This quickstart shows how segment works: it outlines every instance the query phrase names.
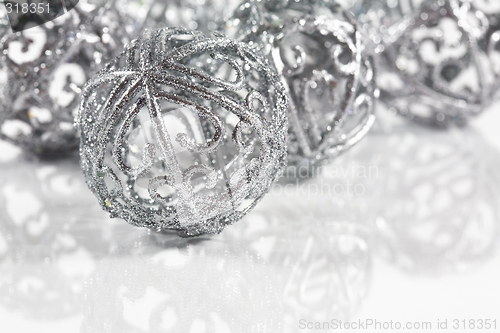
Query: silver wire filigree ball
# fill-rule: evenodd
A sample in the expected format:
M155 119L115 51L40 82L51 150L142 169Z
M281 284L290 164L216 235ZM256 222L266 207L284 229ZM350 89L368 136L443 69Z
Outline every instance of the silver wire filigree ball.
M469 126L461 128L452 127L445 131L424 127L411 123L406 123L383 128L378 126L370 133L369 140L364 141L352 155L352 159L363 165L377 165L377 176L365 183L368 203L368 213L364 221L371 223L375 248L382 258L409 272L416 274L441 274L464 270L485 262L494 253L500 232L498 221L500 214L500 183L497 170L500 165L500 153L486 142L482 135Z
M391 110L417 122L433 126L447 126L453 124L463 124L472 116L477 115L497 97L500 84L500 7L496 2L480 0L475 1L461 0L391 1L371 1L365 0L352 8L359 18L360 24L376 45L375 51L378 55L378 83L381 90L381 99Z
M161 230L168 229L177 230L181 236L193 236L206 233L217 233L243 216L261 199L284 168L286 156L287 101L285 92L278 76L265 59L259 56L247 45L221 36L207 37L200 33L180 28L166 28L157 30L147 30L127 47L125 51L86 85L77 123L81 133L81 165L89 186L98 198L101 206L115 217L119 217L134 225Z
M39 155L57 155L77 150L79 141L74 128L74 116L78 108L78 98L82 87L92 74L101 69L104 63L116 56L130 39L126 30L125 18L119 16L110 3L100 7L97 1L80 1L79 5L53 21L16 33L6 32L0 42L0 137Z
M371 59L367 54L362 36L357 30L353 17L333 1L251 1L243 3L235 12L232 18L226 21L226 29L239 40L251 43L262 50L278 70L286 87L289 98L289 123L288 162L293 165L314 165L328 161L360 140L369 129L374 122L373 103L377 93L374 83L374 73Z

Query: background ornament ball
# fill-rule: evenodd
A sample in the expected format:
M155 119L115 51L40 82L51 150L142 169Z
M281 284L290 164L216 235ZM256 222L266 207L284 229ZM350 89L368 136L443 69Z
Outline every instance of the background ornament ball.
M500 156L497 150L491 147L482 135L469 126L453 127L446 131L419 126L413 123L396 123L389 125L385 121L382 127L379 122L370 133L368 140L363 141L349 157L361 165L377 165L379 177L373 177L365 183L368 208L365 220L371 226L375 251L383 258L397 267L413 274L434 275L466 270L483 263L494 254L500 232L498 221L500 210L498 203L500 184L497 170L500 163Z
M110 3L102 3L94 1L81 1L74 9L52 21L17 33L6 32L0 42L0 137L39 155L56 155L76 150L79 142L74 127L74 115L78 109L78 98L81 88L91 75L101 69L104 63L113 58L129 40L125 18L119 16Z
M222 37L207 37L200 33L181 28L168 28L156 30L147 30L122 53L86 85L77 122L81 135L81 165L89 186L104 209L134 225L161 230L166 229L176 230L183 236L193 236L205 233L217 233L246 214L268 190L284 168L286 156L287 98L278 76L263 57L256 54L248 45Z
M360 140L372 125L374 120L373 103L377 93L374 83L374 75L372 61L367 52L362 35L358 31L352 15L344 10L334 1L251 1L241 4L230 19L226 21L226 28L230 35L238 39L252 44L263 51L274 64L281 76L289 96L289 125L288 160L291 165L311 165L323 163L333 158Z
M443 0L403 1L362 1L355 3L352 9L359 18L359 23L376 44L375 51L379 55L378 82L381 92L381 100L394 111L408 118L427 125L440 126L465 123L471 116L475 116L496 99L500 85L500 6L494 1Z
M6 32L10 29L8 17L6 11L5 11L2 9L0 9L0 37L1 39Z

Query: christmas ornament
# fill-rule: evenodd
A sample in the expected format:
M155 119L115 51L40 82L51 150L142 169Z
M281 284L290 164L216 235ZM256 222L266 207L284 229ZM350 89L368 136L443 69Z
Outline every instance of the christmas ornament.
M173 229L186 236L220 232L225 226L238 220L257 203L280 173L285 164L286 118L286 95L277 75L265 60L255 53L246 44L223 37L206 37L202 34L181 28L148 30L86 85L77 123L81 134L81 164L89 186L98 198L101 206L115 217L120 217L134 225L157 229Z
M500 230L498 222L500 211L498 204L500 189L500 179L496 170L500 165L500 157L498 151L489 146L483 137L469 127L451 128L446 132L409 123L403 123L386 130L374 128L367 139L349 157L366 165L377 165L379 176L369 179L365 183L369 209L364 221L371 221L378 252L384 258L396 266L413 274L441 274L464 270L484 262L494 254Z
M64 15L54 20L18 33L6 33L1 40L0 81L0 137L28 150L44 156L61 154L76 149L79 141L73 127L75 111L78 107L78 97L82 86L91 75L101 68L106 61L116 54L128 40L125 18L120 17L110 2L102 7L93 2L80 1L79 5Z
M355 4L353 8L359 18L360 24L376 45L375 53L379 55L378 82L381 92L381 99L391 110L420 123L436 126L446 126L452 124L463 124L472 116L477 115L497 97L500 84L500 7L491 1L445 0L412 1L407 0L399 1L365 1Z
M359 141L369 129L374 121L373 102L377 94L373 81L374 73L371 59L367 54L362 36L357 30L353 17L333 1L249 1L240 5L231 19L226 21L226 28L232 36L249 43L262 50L273 63L281 75L289 96L289 123L288 160L291 165L310 165L319 164L329 160Z

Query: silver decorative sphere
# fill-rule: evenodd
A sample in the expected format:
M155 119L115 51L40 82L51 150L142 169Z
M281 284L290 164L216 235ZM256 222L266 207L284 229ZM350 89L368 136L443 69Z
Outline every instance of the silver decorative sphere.
M495 251L500 233L499 217L500 181L497 170L500 165L500 156L497 150L491 147L480 134L468 126L462 128L452 127L447 131L419 126L413 123L395 124L391 129L374 128L367 139L350 156L353 160L366 165L377 165L378 175L365 183L369 209L364 221L371 223L378 253L397 267L414 274L436 275L465 270L487 261Z
M288 159L290 165L316 165L328 161L360 140L370 128L374 120L373 105L377 92L375 88L372 61L368 55L362 35L358 31L352 16L333 1L249 1L240 5L231 19L226 21L226 28L230 36L252 44L264 52L277 69L286 87L289 98L289 122Z
M359 24L367 33L376 45L374 49L378 60L377 82L381 90L381 99L393 113L398 113L417 122L433 126L447 126L451 124L464 124L469 118L478 114L497 97L500 85L500 26L499 21L500 7L497 2L481 0L473 1L466 0L374 1L365 0L354 4L352 9L359 18Z
M0 280L0 307L16 312L26 320L63 320L77 315L81 312L82 287L96 260L103 258L123 238L115 238L117 225L101 223L107 216L99 209L92 209L93 196L87 192L85 183L82 179L78 163L74 158L61 161L40 161L29 156L16 156L12 161L1 161L0 198L0 268L2 273ZM3 142L1 151L4 158L7 144Z
M286 155L287 99L281 82L266 60L255 53L248 45L222 37L207 37L200 33L180 28L168 28L156 30L147 30L127 47L125 51L86 85L77 122L81 133L81 164L89 186L104 209L134 225L156 229L172 229L184 236L193 236L205 233L217 233L246 214L267 191L284 167Z
M81 88L91 75L101 69L104 63L113 58L129 40L125 18L121 18L110 3L101 6L97 1L81 1L78 5L67 13L52 21L17 33L5 32L0 42L0 137L39 155L57 155L76 150L79 142L73 124L78 105Z
M134 0L117 0L117 7L123 15L128 16L134 19L137 30L141 31L147 28L152 29L170 27L183 27L187 29L196 30L207 33L217 30L219 21L231 14L238 4L238 2L227 0L172 0L168 1L160 0L146 0L142 1Z

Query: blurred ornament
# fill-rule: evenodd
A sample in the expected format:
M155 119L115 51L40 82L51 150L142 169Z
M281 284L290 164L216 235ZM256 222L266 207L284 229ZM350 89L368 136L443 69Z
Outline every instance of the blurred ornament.
M120 248L121 251L100 262L85 284L84 312L81 329L82 333L105 332L150 332L154 333L185 332L223 332L274 333L279 332L282 315L281 301L276 292L276 281L268 267L255 258L248 257L241 246L235 253L228 245L236 240L219 235L208 238L182 239L175 236L155 233L138 238L136 234Z
M82 292L83 283L88 274L93 270L96 260L103 257L116 246L117 225L110 223L101 223L108 217L98 208L93 205L94 197L86 191L77 160L54 161L23 160L18 158L9 162L0 162L0 262L0 307L18 313L24 320L59 320L71 318L81 312ZM2 147L2 155L7 151Z
M77 123L81 133L81 164L89 186L98 198L101 206L115 217L123 218L133 225L157 229L175 229L185 236L193 236L205 233L217 233L246 214L267 191L284 166L286 153L286 95L277 75L263 58L255 54L248 45L222 37L209 38L200 33L180 28L145 31L142 36L130 44L123 53L86 85Z
M357 30L353 17L333 1L310 1L306 0L290 1L249 1L239 6L232 18L226 21L226 28L230 35L249 43L262 50L274 64L281 75L289 96L289 121L288 160L291 165L313 165L325 162L333 158L357 142L368 132L374 121L373 104L377 93L374 83L374 76L371 58L367 54L362 36Z
M117 6L122 14L134 18L136 27L139 32L147 28L152 29L170 27L183 27L187 29L200 31L208 34L218 28L217 22L222 21L224 17L228 16L236 7L239 2L226 0L174 0L170 1L158 0L146 0L142 1L132 0L117 0Z
M381 99L391 110L417 122L434 126L447 126L451 124L463 124L472 116L477 115L497 97L500 86L500 7L497 2L484 0L471 1L465 0L401 0L381 1L363 0L353 4L352 9L359 18L359 24L375 44L375 52L378 56L377 82L381 90Z
M96 1L81 1L76 7L64 15L54 20L18 33L6 33L1 40L0 79L0 136L25 149L44 156L62 154L77 149L79 140L73 127L75 111L78 107L78 97L82 86L91 75L97 71L129 41L126 25L126 20L118 15L111 3L102 4Z

